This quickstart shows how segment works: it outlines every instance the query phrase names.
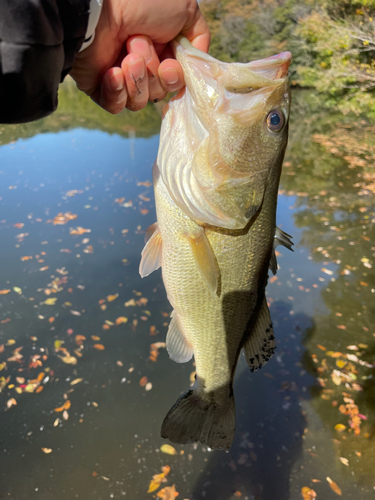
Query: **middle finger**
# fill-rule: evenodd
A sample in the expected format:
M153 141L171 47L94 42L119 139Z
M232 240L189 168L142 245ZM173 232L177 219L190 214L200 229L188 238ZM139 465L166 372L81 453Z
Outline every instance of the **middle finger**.
M147 68L143 57L137 54L128 54L122 62L121 66L125 79L128 92L127 108L132 111L137 111L145 107L149 99L148 87Z

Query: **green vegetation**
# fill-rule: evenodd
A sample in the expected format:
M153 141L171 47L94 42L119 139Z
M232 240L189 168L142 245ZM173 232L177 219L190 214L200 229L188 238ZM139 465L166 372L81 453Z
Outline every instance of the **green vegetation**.
M344 114L350 113L375 118L375 0L202 0L201 8L212 30L211 54L222 60L244 62L269 56L284 50L290 50L294 56L291 71L293 85L314 88L320 104L340 110Z
M118 134L124 136L135 133L137 137L149 137L159 133L161 120L160 106L149 104L141 111L135 113L125 110L117 115L112 115L102 109L83 93L78 91L72 79L68 78L59 88L59 105L57 111L46 118L29 123L13 125L0 125L0 145L7 144L18 139L31 137L40 133L55 133L60 131L81 128L104 131L111 134Z

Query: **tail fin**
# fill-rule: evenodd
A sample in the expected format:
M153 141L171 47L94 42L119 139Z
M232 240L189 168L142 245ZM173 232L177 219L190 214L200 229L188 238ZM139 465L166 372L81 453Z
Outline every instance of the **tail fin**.
M162 438L167 438L174 443L185 444L199 441L204 444L213 449L222 449L229 450L233 440L235 431L235 405L233 396L229 397L226 405L222 406L202 400L196 390L190 390L184 394L178 399L165 418L162 425L161 434Z

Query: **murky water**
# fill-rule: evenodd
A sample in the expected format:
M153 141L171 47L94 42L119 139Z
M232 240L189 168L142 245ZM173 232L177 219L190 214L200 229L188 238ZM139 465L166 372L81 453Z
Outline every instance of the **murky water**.
M290 146L282 179L277 224L294 237L295 253L280 248L278 277L270 281L267 292L278 344L275 356L259 373L250 374L242 357L236 375L237 432L230 453L208 451L203 445L175 446L175 456L159 451L164 442L159 433L164 416L181 393L188 389L194 363L179 365L171 361L162 346L156 361L150 359L151 344L164 342L170 310L159 271L142 280L137 272L146 228L156 220L150 170L157 152L160 112L149 106L144 112L113 117L101 111L67 84L62 91L60 108L52 117L30 125L0 127L0 299L0 412L0 500L40 499L45 500L127 498L133 500L155 498L157 492L146 493L153 475L161 473L162 465L172 468L161 487L174 485L181 499L301 500L301 487L315 489L318 498L335 499L341 487L343 498L367 500L374 497L374 422L375 418L374 357L375 278L373 273L374 243L373 164L375 149L370 124L345 122L341 117L325 117L309 103L309 95L297 96L292 124Z

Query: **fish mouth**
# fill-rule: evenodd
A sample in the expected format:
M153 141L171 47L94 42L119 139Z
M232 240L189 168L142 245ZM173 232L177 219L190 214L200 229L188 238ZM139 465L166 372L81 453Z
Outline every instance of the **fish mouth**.
M250 62L245 65L250 69L255 72L262 75L271 80L275 80L284 79L288 73L288 69L292 59L292 55L290 51L286 51L279 54L263 59Z
M172 41L172 48L176 58L181 64L185 74L185 78L188 88L191 88L190 77L197 69L207 83L215 81L224 87L225 90L235 94L246 94L250 92L259 91L269 93L274 87L285 85L287 81L288 69L293 55L287 51L281 53L267 58L246 63L240 63L236 62L230 63L222 62L207 54L197 49L183 36L180 35Z

